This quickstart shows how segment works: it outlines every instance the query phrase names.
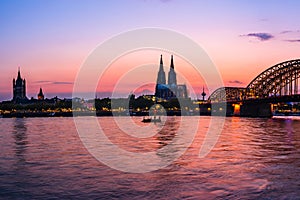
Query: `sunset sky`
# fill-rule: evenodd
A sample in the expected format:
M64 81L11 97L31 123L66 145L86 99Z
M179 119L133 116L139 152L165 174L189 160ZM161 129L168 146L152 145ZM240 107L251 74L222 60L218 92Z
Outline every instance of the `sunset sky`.
M88 56L98 45L117 34L134 29L146 27L154 27L173 30L185 35L195 41L205 50L220 72L226 86L235 86L246 87L249 82L265 69L283 61L299 58L300 48L300 1L290 0L161 0L111 0L107 1L95 0L19 0L1 0L0 5L0 101L12 99L12 79L16 77L18 68L20 65L22 78L26 78L27 84L27 97L35 97L41 86L47 98L58 96L62 98L71 96L73 85L76 75L82 64ZM139 61L143 60L147 63L157 64L145 73L138 72L139 78L156 81L160 54L164 54L165 71L168 72L170 61L170 53L160 52L150 52L138 55ZM107 74L108 86L98 88L99 97L104 96L110 92L109 81L118 81L113 70ZM126 87L140 81L130 77L117 91L121 97L128 94ZM126 66L136 58L132 55L115 62L116 67ZM198 93L202 87L203 80L191 81ZM141 87L139 92L153 90L153 85L149 84ZM180 59L175 57L175 70L184 64Z

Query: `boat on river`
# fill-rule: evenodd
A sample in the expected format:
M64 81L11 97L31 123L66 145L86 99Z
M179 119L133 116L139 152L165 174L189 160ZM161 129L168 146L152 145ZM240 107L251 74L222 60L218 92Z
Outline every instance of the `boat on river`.
M148 118L143 117L142 122L145 123L154 123L161 122L161 118L160 117L156 118L157 117L151 118L152 117Z
M275 111L273 114L272 118L275 119L285 119L296 120L300 120L300 112L295 112L289 111L281 112Z

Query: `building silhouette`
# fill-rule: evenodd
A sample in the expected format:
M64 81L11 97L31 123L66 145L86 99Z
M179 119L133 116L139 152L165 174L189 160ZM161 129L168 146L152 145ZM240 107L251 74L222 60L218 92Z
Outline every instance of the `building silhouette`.
M26 96L26 80L21 78L20 69L19 67L18 72L18 74L17 79L13 79L13 101L17 103L21 103L28 100L28 98Z
M166 84L166 80L165 73L163 66L163 61L162 56L161 54L160 60L160 64L157 79L155 91L155 96L157 97L155 98L168 100L174 98L188 98L187 92L187 88L185 84L182 84L178 85L177 83L177 79L174 65L173 54L171 57L170 69L168 75L168 84Z
M41 87L37 96L38 98L38 100L44 100L44 95Z

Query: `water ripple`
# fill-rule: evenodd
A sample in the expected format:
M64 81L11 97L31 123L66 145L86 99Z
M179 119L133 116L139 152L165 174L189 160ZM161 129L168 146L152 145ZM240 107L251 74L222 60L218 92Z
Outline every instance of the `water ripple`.
M299 189L300 181L300 121L287 119L267 119L227 118L220 138L214 149L203 160L197 157L206 131L209 127L210 117L201 117L199 130L194 141L184 155L165 168L157 171L141 174L124 173L110 168L99 162L89 154L82 144L77 134L72 118L45 118L1 119L0 148L0 199L171 199L253 199L257 198L266 199L297 199L300 195ZM97 118L104 129L108 130L110 140L117 143L123 149L134 152L144 152L156 150L170 144L175 136L179 118L172 118L172 124L160 127L159 123L154 131L162 130L149 138L134 138L121 132L110 117ZM184 142L174 146L172 150L177 151L185 146ZM197 118L190 117L186 126L197 122ZM140 118L133 118L134 122L139 124ZM130 127L126 127L130 131L136 131ZM164 159L169 159L167 153ZM114 157L110 159L118 159Z

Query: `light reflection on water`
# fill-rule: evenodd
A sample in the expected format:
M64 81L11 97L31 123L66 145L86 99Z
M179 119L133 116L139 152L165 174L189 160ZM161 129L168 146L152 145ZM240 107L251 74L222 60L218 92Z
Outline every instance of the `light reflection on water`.
M165 168L157 171L141 174L124 173L110 168L100 163L89 154L79 139L72 118L35 118L13 119L1 119L0 148L0 197L4 199L84 199L111 198L134 199L180 198L195 199L207 199L215 198L238 199L242 198L249 199L257 198L272 199L297 199L300 195L299 189L300 181L300 121L288 119L260 119L238 118L226 118L224 129L214 149L204 158L200 159L198 155L205 133L209 127L210 117L201 117L199 130L194 141L184 155ZM172 118L172 124L162 128L164 132L149 138L129 138L125 133L118 133L118 129L113 124L113 118L98 118L102 126L110 131L109 139L121 147L132 152L150 151L161 148L171 142L176 133L179 117ZM197 117L189 117L189 124L197 121ZM138 124L141 118L132 118Z

